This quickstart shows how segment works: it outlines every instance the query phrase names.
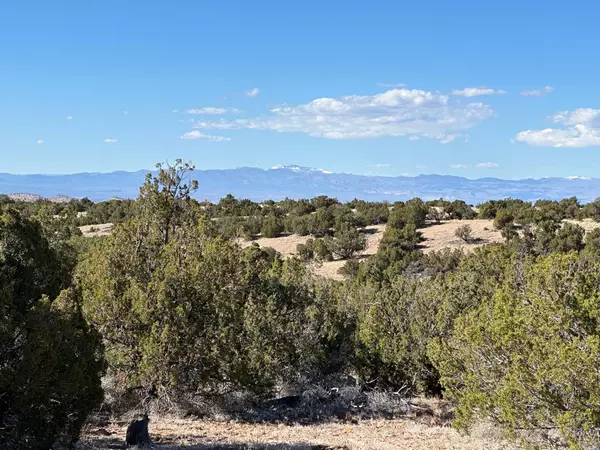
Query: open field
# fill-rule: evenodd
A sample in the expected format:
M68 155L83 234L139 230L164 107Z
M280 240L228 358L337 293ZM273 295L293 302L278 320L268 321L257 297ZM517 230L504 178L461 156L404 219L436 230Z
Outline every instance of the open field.
M446 248L455 248L469 251L486 244L503 241L501 233L494 228L492 220L450 220L435 224L431 224L419 230L422 234L424 241L420 244L425 253ZM305 243L310 236L289 235L275 238L262 238L249 242L242 242L242 246L248 246L254 242L263 247L271 247L286 257L296 255L296 245ZM367 226L367 249L356 256L360 260L376 253L386 227L385 225ZM337 260L314 265L314 272L318 275L335 279L343 279L337 272L346 262L345 260ZM474 243L467 243L453 235L457 227L467 224L472 228Z
M89 237L104 236L109 235L112 231L115 226L111 223L105 223L103 224L88 225L79 227L80 230L84 236Z
M505 441L496 429L485 425L474 428L470 436L463 436L447 425L433 425L414 419L386 420L368 420L352 424L346 423L332 423L308 426L275 424L252 424L232 422L220 422L197 420L180 420L170 419L154 420L151 416L150 433L154 443L153 448L168 450L226 450L249 449L290 450L396 450L400 449L423 450L481 450L506 450L519 448ZM102 428L89 427L77 449L84 450L114 449L125 448L124 441L126 422L121 422Z

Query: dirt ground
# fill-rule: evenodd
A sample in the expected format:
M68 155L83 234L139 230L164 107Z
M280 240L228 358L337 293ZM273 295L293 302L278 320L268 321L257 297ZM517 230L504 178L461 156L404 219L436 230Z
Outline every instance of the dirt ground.
M450 220L435 224L431 224L419 230L422 234L424 240L421 244L422 249L425 253L446 248L457 248L469 251L486 244L503 241L501 233L494 228L492 220ZM242 242L242 246L247 246L254 242L263 247L272 247L285 257L296 255L296 245L305 243L309 236L288 235L276 238L260 238L251 242ZM367 249L359 254L356 257L360 260L376 253L386 227L385 225L366 227L367 237ZM337 271L347 262L343 260L336 260L313 265L313 269L316 274L324 277L336 279L344 279ZM473 242L467 243L458 238L454 235L455 229L463 225L468 225L472 228Z
M80 231L82 232L83 236L89 237L104 236L111 234L114 227L113 223L106 223L104 224L88 225L79 227Z
M421 243L424 253L444 249L442 248L460 249L467 251L471 251L476 248L487 244L504 241L499 230L495 229L491 220L449 220L436 224L432 224L419 230L422 234L424 241ZM468 243L453 235L458 227L464 225L471 226L473 241Z
M474 428L469 436L463 436L449 426L427 424L410 419L394 420L366 420L354 424L342 423L333 423L309 426L274 424L251 424L231 422L217 422L194 420L157 419L150 416L150 435L154 442L153 448L167 450L226 450L249 449L288 450L400 450L404 449L419 450L481 450L511 450L519 448L505 441L497 430L485 424ZM89 427L77 447L78 450L120 449L125 448L124 439L126 423L116 423L103 428Z

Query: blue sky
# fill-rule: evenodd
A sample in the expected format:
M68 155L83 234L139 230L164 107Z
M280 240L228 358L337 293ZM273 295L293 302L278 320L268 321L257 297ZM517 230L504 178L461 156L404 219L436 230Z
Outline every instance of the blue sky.
M598 52L600 8L597 2L529 1L412 1L191 1L114 0L92 1L38 1L18 0L0 5L0 173L67 173L83 171L136 170L179 157L192 160L198 168L267 167L282 164L295 164L353 173L391 175L429 173L452 174L474 178L490 176L506 178L557 176L600 176L600 105Z

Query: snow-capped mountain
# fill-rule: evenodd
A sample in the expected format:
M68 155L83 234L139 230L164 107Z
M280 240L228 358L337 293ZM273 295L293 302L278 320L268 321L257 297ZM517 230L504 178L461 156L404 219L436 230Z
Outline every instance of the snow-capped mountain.
M385 200L394 201L420 197L426 200L438 198L461 199L474 204L488 200L510 197L531 201L538 199L559 199L576 195L583 202L591 201L600 195L600 179L578 176L555 178L508 180L493 178L470 179L446 175L421 175L414 177L393 177L355 175L293 165L263 169L246 167L220 170L197 170L193 176L200 182L196 197L200 200L216 201L228 194L257 201L268 199L303 198L326 195L345 201L355 198L376 201ZM142 170L137 172L83 173L67 175L22 175L0 174L0 194L23 193L36 194L46 198L64 195L71 197L87 197L96 201L114 198L136 198L147 171Z

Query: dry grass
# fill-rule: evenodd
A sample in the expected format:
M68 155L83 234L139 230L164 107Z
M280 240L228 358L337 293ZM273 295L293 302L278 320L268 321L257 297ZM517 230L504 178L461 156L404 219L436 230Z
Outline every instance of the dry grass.
M352 450L432 449L439 450L445 449L477 450L481 449L496 450L518 449L502 438L498 430L490 426L482 425L474 428L469 436L463 436L447 425L429 424L426 419L370 420L353 423L332 423L308 426L275 424L253 424L233 422L219 422L198 420L159 419L151 417L150 433L154 443L153 447L166 450L232 450L236 449L307 450L343 449ZM112 423L104 428L89 428L77 448L81 450L125 448L123 439L127 423Z
M587 218L582 220L577 220L565 219L564 222L569 222L567 223L575 224L580 226L585 230L586 234L591 231L595 229L600 228L600 223L593 220L594 219Z
M112 233L114 226L112 223L107 223L103 224L88 225L79 227L80 231L82 232L83 236L88 237L106 236Z
M476 248L487 244L504 241L499 230L495 229L491 220L450 220L443 221L439 224L431 224L431 225L419 230L422 234L424 242L421 243L424 253L439 250L446 248L455 249L461 249L465 251L471 251ZM455 230L462 225L470 225L472 232L473 242L468 243L455 236Z

